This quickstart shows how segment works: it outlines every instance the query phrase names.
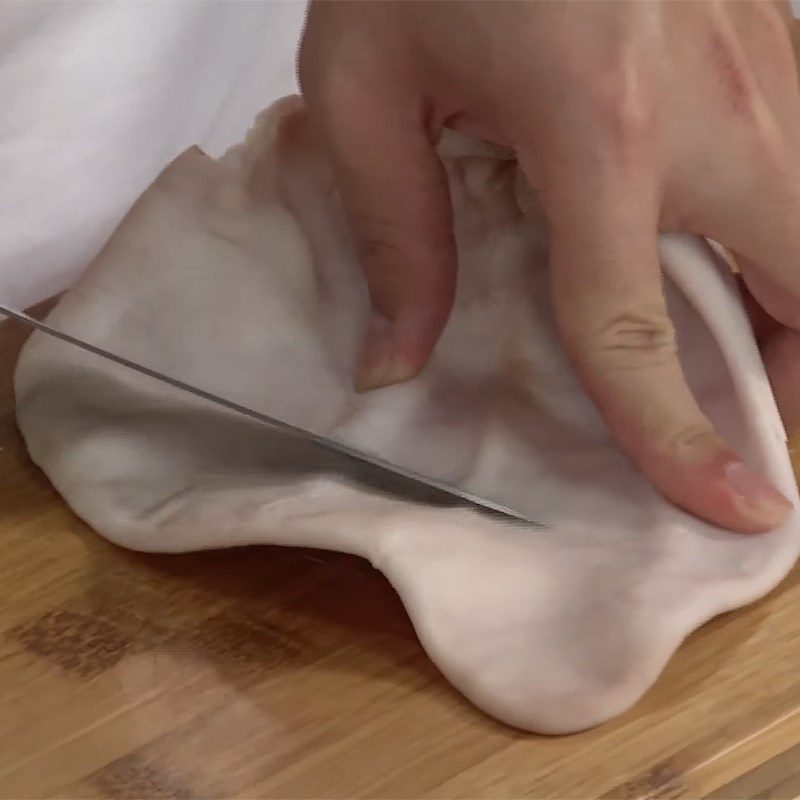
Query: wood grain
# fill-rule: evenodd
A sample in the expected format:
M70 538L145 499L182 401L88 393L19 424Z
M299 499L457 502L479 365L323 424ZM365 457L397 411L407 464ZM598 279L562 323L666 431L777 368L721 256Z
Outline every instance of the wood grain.
M125 552L105 542L74 517L27 458L12 418L11 371L24 332L14 323L0 324L0 583L0 798L5 798L507 798L699 798L800 744L800 572L796 571L765 601L707 624L684 644L654 689L628 714L595 730L572 737L542 738L504 728L465 703L432 667L417 642L398 599L380 574L352 556L264 547L185 556L145 556ZM791 780L798 760L790 752L772 788Z
M800 796L800 575L798 569L764 601L711 622L688 639L654 687L631 712L591 732L564 738L540 738L502 727L467 704L446 684L421 651L399 601L384 579L360 560L342 555L264 547L198 555L154 557L127 553L105 542L76 519L29 461L14 425L10 376L25 330L13 323L1 323L0 334L0 799L53 798L514 798L791 798Z
M396 595L381 576L360 560L344 555L264 547L186 556L143 556L122 551L101 539L73 516L26 455L13 419L11 375L25 329L8 322L0 324L0 785L0 799L99 798L439 798L796 798L800 792L800 569L762 602L712 621L689 638L646 698L624 716L585 734L561 738L534 737L501 726L471 707L447 685L422 652ZM795 48L800 47L800 27L794 26Z
M709 800L729 800L733 798L748 798L748 800L793 800L800 796L800 747L795 747L760 766L746 775L709 796Z

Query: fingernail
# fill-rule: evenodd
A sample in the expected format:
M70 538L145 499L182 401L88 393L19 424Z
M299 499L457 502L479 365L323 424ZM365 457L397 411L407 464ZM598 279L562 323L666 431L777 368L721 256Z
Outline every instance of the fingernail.
M740 461L735 461L727 464L724 468L724 473L727 481L748 514L754 514L766 525L775 526L784 521L792 507L790 501L767 481Z
M371 390L406 381L415 375L417 371L409 361L402 356L398 347L396 327L387 319L373 312L368 324L362 353L356 376L355 387L358 392Z

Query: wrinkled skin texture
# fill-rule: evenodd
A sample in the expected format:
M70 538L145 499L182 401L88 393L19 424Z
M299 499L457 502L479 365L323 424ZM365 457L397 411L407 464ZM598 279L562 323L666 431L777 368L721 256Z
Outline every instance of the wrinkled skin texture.
M447 183L433 146L446 126L513 148L544 208L551 236L552 298L562 342L619 444L666 497L697 515L734 530L754 532L772 528L787 515L788 501L742 463L698 407L677 361L674 330L664 302L657 246L658 230L702 233L734 252L760 322L761 343L787 427L800 424L800 403L793 403L800 339L800 97L788 27L789 6L763 2L381 2L311 2L299 63L303 93L334 162L345 208L368 278L374 314L368 326L357 381L365 389L409 379L427 363L450 313L457 270Z

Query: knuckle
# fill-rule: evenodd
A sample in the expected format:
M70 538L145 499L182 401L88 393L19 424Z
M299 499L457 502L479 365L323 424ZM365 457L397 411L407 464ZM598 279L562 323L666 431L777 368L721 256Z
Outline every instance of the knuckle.
M428 303L434 300L452 298L455 282L455 255L449 248L436 248L424 239L409 243L409 237L401 235L402 228L384 217L369 217L367 222L362 214L356 226L356 255L366 278L373 306L388 319L394 319L397 312L402 308Z
M351 216L352 227L358 232L357 239L357 254L368 273L378 273L393 272L404 263L404 253L394 226L384 216L363 212Z
M664 424L661 429L653 432L657 448L663 451L674 455L684 462L691 460L693 455L711 453L719 447L720 439L708 423L699 422L676 426L669 424Z
M360 213L351 220L356 234L356 255L367 280L371 297L378 310L391 317L394 308L402 303L404 296L409 292L409 257L402 245L394 226L382 216Z
M624 162L641 153L648 151L654 141L657 121L654 102L651 92L637 74L637 65L622 63L603 70L593 81L591 92L591 105L602 135L611 156L615 156Z
M667 364L677 357L677 346L674 328L666 312L660 309L644 310L624 311L615 315L606 323L600 327L592 338L591 347L597 366L604 371L637 370L645 366L659 366Z
M366 277L370 299L375 310L387 319L394 320L398 311L401 307L409 304L411 298L405 274L396 266L396 262L373 260L368 256L361 259L361 264ZM388 266L394 262L395 266ZM383 245L377 245L380 249Z
M715 77L717 89L724 104L732 115L752 127L760 128L763 106L758 81L747 53L738 36L722 24L714 24L708 32L707 49L710 69Z

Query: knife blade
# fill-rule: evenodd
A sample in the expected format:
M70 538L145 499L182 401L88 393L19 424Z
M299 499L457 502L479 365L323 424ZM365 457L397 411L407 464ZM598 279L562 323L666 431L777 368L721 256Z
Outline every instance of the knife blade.
M28 327L174 388L251 419L296 438L304 439L329 452L365 464L387 476L395 476L449 498L458 505L466 505L478 511L536 528L546 528L540 523L535 522L505 505L476 495L457 486L393 463L381 457L283 421L133 361L73 336L12 307L0 303L0 314L18 321Z

